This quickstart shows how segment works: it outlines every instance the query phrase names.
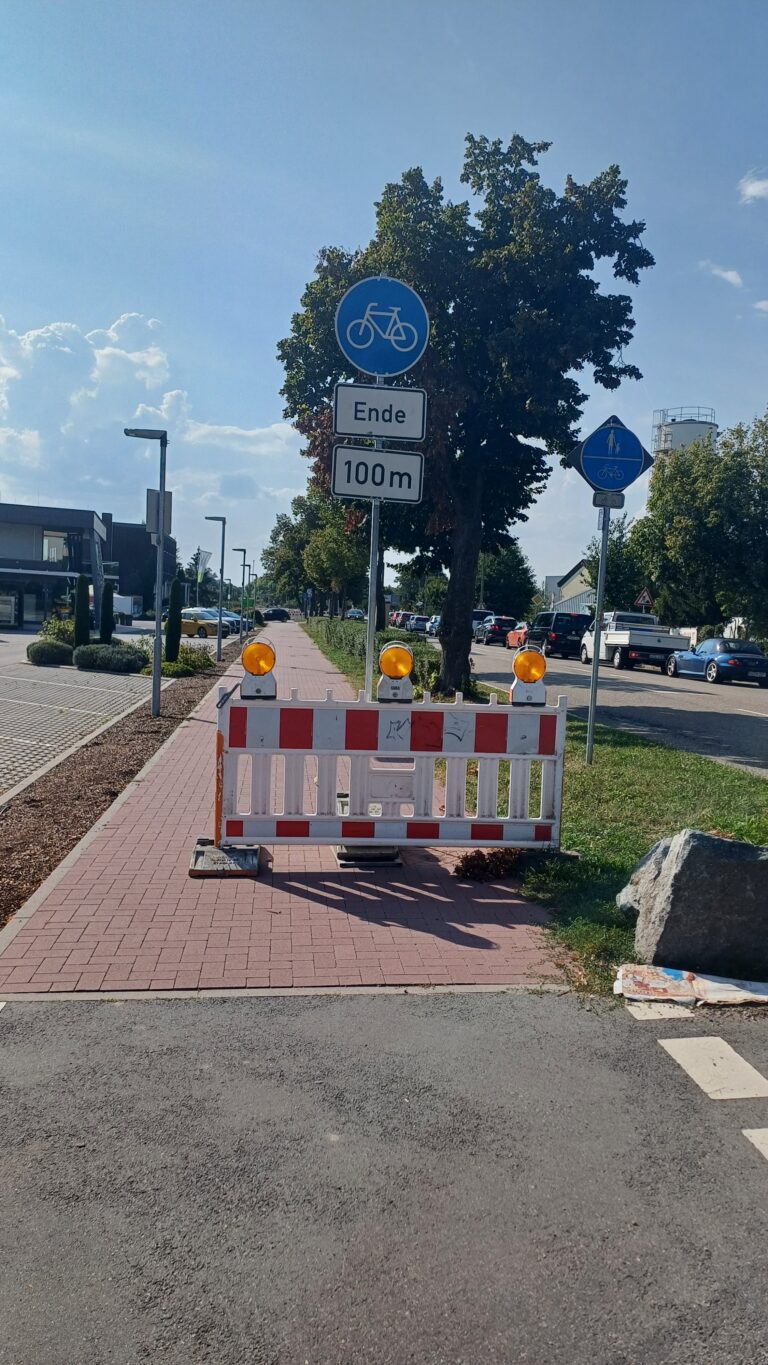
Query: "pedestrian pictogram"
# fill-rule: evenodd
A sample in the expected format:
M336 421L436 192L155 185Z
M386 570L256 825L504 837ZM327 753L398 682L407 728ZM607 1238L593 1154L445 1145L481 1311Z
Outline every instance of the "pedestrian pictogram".
M650 610L654 604L654 600L648 588L644 587L638 595L634 602L634 607L645 610Z

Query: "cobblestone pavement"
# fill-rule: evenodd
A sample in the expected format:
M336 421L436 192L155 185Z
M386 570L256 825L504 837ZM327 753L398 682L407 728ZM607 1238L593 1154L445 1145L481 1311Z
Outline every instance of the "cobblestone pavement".
M75 745L120 716L151 694L151 678L134 676L86 673L71 668L49 669L35 668L23 662L6 662L0 657L0 798L32 778L43 768Z
M455 851L440 849L408 849L401 868L339 871L330 848L296 845L274 847L258 879L190 880L187 869L195 839L212 829L216 690L212 690L92 836L19 912L0 938L0 989L1 993L396 985L537 984L563 981L543 931L547 911L522 899L509 882L469 883L454 876ZM330 686L339 697L351 697L350 687L297 625L287 624L274 631L279 695L295 687L304 698L322 697ZM231 679L242 675L239 665L232 665Z

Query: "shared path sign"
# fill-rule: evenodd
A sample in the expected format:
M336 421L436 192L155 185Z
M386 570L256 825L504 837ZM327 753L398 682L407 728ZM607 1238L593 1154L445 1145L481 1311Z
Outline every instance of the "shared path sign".
M653 464L652 458L637 436L626 427L617 416L611 416L571 452L567 462L577 470L597 494L620 494ZM606 501L602 505L616 505Z

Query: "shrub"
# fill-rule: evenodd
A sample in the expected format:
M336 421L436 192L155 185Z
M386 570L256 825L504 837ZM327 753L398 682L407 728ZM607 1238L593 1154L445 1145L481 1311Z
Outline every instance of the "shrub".
M80 574L77 580L75 604L74 639L75 647L88 645L90 640L90 612L88 582L84 575Z
M161 673L163 677L176 678L193 676L195 670L187 665L177 661L163 661L161 664ZM152 666L151 663L144 666L141 670L142 675L148 676L152 676Z
M177 662L188 668L193 672L207 671L215 667L215 660L212 650L207 644L198 646L187 643L182 643L179 649Z
M54 617L49 617L41 625L39 634L46 639L57 640L74 647L74 622L72 618L61 619Z
M75 665L78 669L125 673L140 672L144 665L146 656L128 646L122 645L90 644L77 647L72 657Z
M417 697L427 690L432 691L439 675L440 653L422 638L413 633L390 628L386 628L375 635L374 668L374 677L377 677L376 668L379 652L387 643L404 642L411 647L414 658L414 667L411 675ZM334 649L342 651L352 658L361 661L365 661L367 628L364 622L335 618L313 618L309 624L310 632L321 644L325 643Z
M34 641L29 644L26 651L28 660L35 665L48 666L71 665L73 657L73 646L57 639L50 638Z
M181 636L181 616L183 596L181 583L178 578L174 578L171 584L168 615L166 626L165 659L170 663L176 662L178 658Z
M103 587L100 614L100 630L99 637L102 644L111 644L115 625L113 610L114 591L112 582L106 582Z

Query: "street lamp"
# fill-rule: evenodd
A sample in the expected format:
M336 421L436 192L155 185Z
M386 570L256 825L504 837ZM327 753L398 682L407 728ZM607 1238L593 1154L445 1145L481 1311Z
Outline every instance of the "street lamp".
M126 436L144 440L158 440L160 444L159 496L156 555L155 608L155 631L152 674L151 714L154 718L160 715L160 702L162 647L162 601L165 524L164 526L165 500L166 459L168 439L166 430L150 429L124 428L124 432Z
M224 568L225 544L226 516L206 516L205 519L221 523L221 557L219 581L219 594L217 640L217 647L216 656L217 662L221 662L222 648L222 622L223 600Z
M242 646L243 632L243 618L245 590L246 549L242 547L233 547L233 552L242 554L242 576L241 599L240 622L240 643Z

